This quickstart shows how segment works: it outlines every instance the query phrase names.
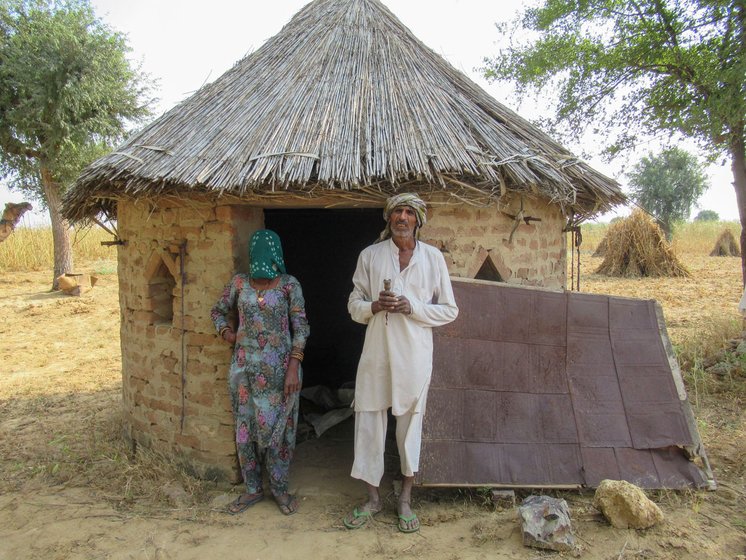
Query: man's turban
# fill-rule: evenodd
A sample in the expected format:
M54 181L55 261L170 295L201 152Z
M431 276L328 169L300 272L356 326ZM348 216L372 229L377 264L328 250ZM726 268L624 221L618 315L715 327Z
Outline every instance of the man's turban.
M391 237L391 232L389 220L391 215L395 208L402 206L407 206L413 209L415 213L417 221L417 235L419 238L419 230L427 222L426 209L426 203L414 193L401 193L388 198L385 206L383 212L384 219L387 223L385 228L378 239L382 241Z

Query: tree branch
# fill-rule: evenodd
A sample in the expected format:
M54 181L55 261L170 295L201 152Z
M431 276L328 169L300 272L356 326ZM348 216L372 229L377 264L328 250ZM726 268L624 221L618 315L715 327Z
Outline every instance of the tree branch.
M34 159L41 159L41 154L38 150L28 147L24 144L16 139L11 137L4 140L0 140L0 145L2 149L11 155L19 156Z
M677 55L680 54L679 50L680 48L676 32L671 23L671 20L666 15L665 7L660 0L655 0L654 3L660 20Z

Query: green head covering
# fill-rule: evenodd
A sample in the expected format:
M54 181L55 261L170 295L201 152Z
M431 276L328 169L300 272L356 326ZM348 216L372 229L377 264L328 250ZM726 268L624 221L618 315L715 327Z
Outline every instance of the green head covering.
M282 248L279 236L273 230L257 230L252 236L249 245L250 267L250 277L264 279L273 279L286 272Z
M389 220L392 213L396 207L403 206L407 206L413 209L415 213L417 221L416 235L419 239L419 234L421 227L427 222L426 209L426 203L414 193L401 193L388 198L383 213L384 219L387 223L385 228L381 233L379 237L379 242L391 237L391 232Z

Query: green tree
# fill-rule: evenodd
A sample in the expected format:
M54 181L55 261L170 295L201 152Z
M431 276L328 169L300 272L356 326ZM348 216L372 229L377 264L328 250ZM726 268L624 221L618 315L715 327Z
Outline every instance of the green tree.
M125 36L112 30L96 18L87 0L0 0L0 175L8 180L11 188L23 190L44 203L49 210L54 242L54 289L59 275L73 270L69 225L61 215L61 196L84 166L107 151L113 143L121 141L128 125L145 117L149 112L147 104L141 101L149 90L147 78L126 59L128 48Z
M518 84L521 98L529 92L549 92L556 103L552 124L555 132L569 133L576 137L590 128L608 137L607 153L611 155L635 145L638 137L667 133L694 139L712 160L725 155L730 159L742 227L741 245L746 247L746 141L744 136L746 108L746 1L738 0L542 0L537 7L527 9L517 23L516 44L495 58L486 60L485 74L490 78L510 80ZM742 257L742 273L746 280L746 255L745 251ZM520 36L529 38L520 43Z
M720 216L716 211L710 210L702 210L695 216L694 221L705 221L703 222L720 221Z
M668 239L672 239L673 223L688 219L693 206L707 188L707 179L695 157L679 148L668 148L659 155L650 154L639 161L628 174L631 198L639 205L655 217Z

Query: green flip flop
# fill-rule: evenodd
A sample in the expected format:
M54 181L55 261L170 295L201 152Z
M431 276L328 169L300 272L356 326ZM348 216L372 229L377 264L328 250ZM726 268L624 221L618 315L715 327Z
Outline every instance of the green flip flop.
M373 512L366 510L361 510L356 507L353 511L351 516L345 517L342 522L347 529L357 529L365 526L368 522L372 520L374 515L379 512Z
M398 530L403 533L413 533L419 531L420 527L420 524L416 514L413 513L409 516L398 514ZM409 526L412 521L416 521L415 526L411 527Z

